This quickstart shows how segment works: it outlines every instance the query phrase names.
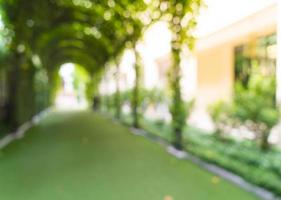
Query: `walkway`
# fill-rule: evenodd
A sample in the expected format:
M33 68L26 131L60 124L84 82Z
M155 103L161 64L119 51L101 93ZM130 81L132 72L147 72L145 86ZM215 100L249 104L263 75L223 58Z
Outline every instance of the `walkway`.
M93 113L87 112L59 112L51 114L38 125L28 132L24 139L14 142L0 152L0 199L7 200L106 200L210 200L238 200L254 200L253 196L231 184L215 177L209 173L186 161L179 160L167 154L161 146L154 144L144 138L132 135L127 129Z

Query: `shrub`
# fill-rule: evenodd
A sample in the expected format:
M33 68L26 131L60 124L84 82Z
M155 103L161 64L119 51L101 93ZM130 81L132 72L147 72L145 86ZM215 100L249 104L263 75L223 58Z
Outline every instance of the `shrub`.
M253 75L249 82L248 88L244 88L239 84L236 85L237 91L235 96L234 105L234 117L241 122L246 124L249 129L256 133L256 137L258 142L263 150L269 149L268 139L271 128L278 123L279 119L279 112L276 106L274 98L275 98L275 94L274 90L275 86L275 79L270 77L265 78L257 75Z
M191 153L210 163L220 166L242 177L252 183L268 189L276 194L281 195L281 171L280 167L281 163L281 151L269 151L265 152L260 150L255 143L247 141L239 142L233 140L227 143L222 142L215 137L206 134L202 134L202 132L191 127L185 129L184 136L185 144L185 148ZM158 126L155 121L144 120L141 127L149 132L169 141L172 142L172 128L171 124L165 124L163 128Z
M215 136L221 139L224 137L223 135L225 131L225 127L232 124L231 116L233 111L232 106L231 104L228 104L222 101L219 101L209 106L209 112L215 124L215 128L216 128L215 132Z

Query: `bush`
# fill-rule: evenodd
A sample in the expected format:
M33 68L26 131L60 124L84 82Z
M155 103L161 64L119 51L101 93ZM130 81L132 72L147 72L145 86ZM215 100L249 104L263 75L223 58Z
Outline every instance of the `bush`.
M275 78L263 77L259 75L253 75L249 82L248 88L244 88L239 84L236 85L237 91L235 96L234 105L234 117L242 123L247 122L249 123L245 123L249 129L256 133L256 137L259 144L261 148L265 150L269 148L268 138L271 128L277 124L279 120L279 112L276 106L275 101Z
M184 132L185 148L187 150L191 153L210 163L212 163L222 167L242 177L246 180L252 183L265 188L273 192L278 195L281 195L281 151L261 151L256 144L250 141L238 142L234 140L230 140L227 144L210 135L202 134L202 131L195 129L191 127L187 127ZM171 124L164 124L162 128L158 126L155 121L143 120L142 123L142 128L151 133L171 142L172 140L172 129Z
M262 150L266 150L270 148L268 141L269 134L272 127L278 123L280 114L276 106L275 99L275 77L265 77L259 74L253 74L250 78L247 86L244 86L241 82L236 83L235 89L236 93L232 104L227 104L223 102L218 102L210 106L209 111L211 115L216 126L216 135L221 139L224 132L224 128L228 126L232 126L241 125L246 126L250 130L255 133L257 142Z
M225 127L232 124L231 116L233 111L232 106L231 104L228 104L222 101L218 101L218 102L214 104L209 106L209 112L212 118L216 128L215 133L216 136L220 139L221 139L224 137Z
M166 100L164 93L163 95L163 91L160 91L156 89L147 90L149 89L140 88L139 92L139 96L140 106L141 113L144 113L148 106L148 105L152 104L156 104L160 103L167 102L167 98ZM120 106L122 107L122 105L127 104L125 103L131 104L131 100L133 95L133 90L131 89L128 90L119 92L121 93L119 95ZM103 105L108 108L108 110L114 111L112 110L116 109L116 105L114 103L116 96L115 98L115 94L110 94L112 95L105 95L101 97L105 101L103 102L107 105Z
M258 149L253 145L251 147L245 146L241 143L235 142L231 144L226 144L219 141L215 139L210 136L204 135L196 135L189 133L188 140L192 145L186 146L187 150L192 153L211 163L218 165L234 173L239 175L248 181L265 188L281 196L281 180L280 171L276 170L279 169L281 160L280 157L281 153L269 152L263 152Z

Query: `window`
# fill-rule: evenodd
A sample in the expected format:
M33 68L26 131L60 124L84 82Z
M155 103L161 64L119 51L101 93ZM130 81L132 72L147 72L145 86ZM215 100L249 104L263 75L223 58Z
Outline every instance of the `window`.
M257 73L262 75L266 77L270 77L275 76L276 65L277 47L277 41L276 34L272 34L258 38L250 43L244 44L236 47L234 51L235 55L235 81L241 83L245 87L247 87L250 77L253 73Z

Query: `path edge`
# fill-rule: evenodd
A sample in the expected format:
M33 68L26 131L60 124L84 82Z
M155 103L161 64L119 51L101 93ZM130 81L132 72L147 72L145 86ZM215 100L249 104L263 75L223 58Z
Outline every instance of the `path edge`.
M32 117L31 120L28 121L21 125L16 131L8 133L8 134L1 139L0 140L0 150L4 149L7 146L12 142L15 140L22 139L25 135L26 132L35 125L36 125L52 111L52 107L48 107L50 108L45 109Z
M213 174L222 178L228 181L244 190L253 194L257 197L263 200L280 200L280 197L277 196L272 192L266 189L259 186L253 184L249 182L240 176L217 165L207 162L200 158L192 154L187 151L180 151L174 148L168 141L164 139L159 136L152 134L147 131L143 129L129 128L129 129L134 135L141 136L151 141L159 144L164 147L169 154L179 159L190 161L200 167L208 171Z

